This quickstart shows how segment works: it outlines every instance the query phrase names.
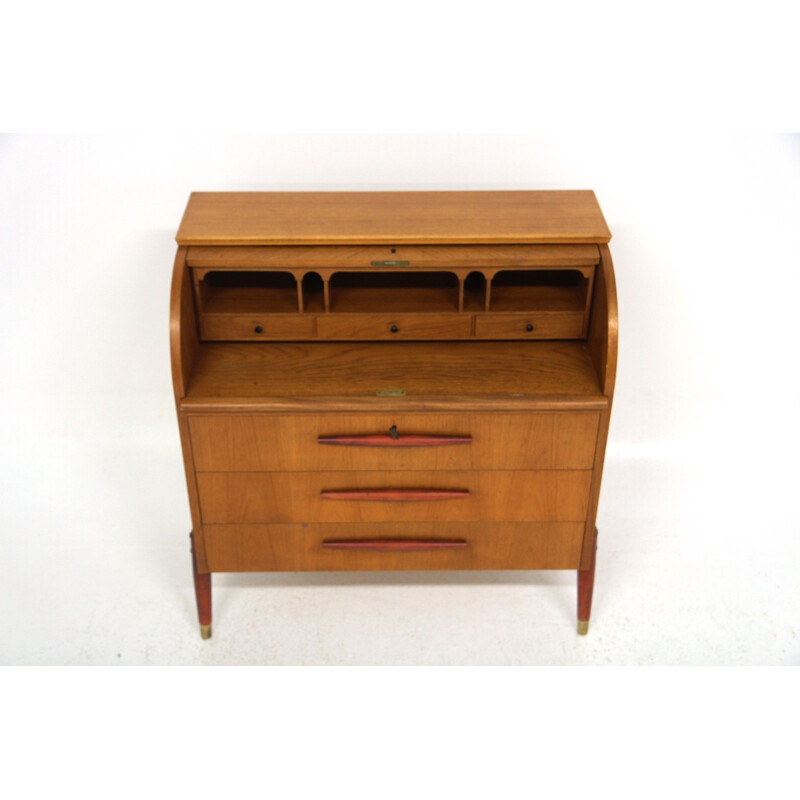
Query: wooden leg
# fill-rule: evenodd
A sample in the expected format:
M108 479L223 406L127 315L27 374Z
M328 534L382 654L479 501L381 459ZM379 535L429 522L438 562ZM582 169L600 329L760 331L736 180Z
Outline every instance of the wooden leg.
M591 563L588 569L578 571L578 633L584 635L588 633L592 602L594 583L596 560L597 539L598 533L595 528L595 535L591 558Z
M194 548L193 534L190 534L193 573L197 607L202 639L209 639L211 636L211 624L212 618L211 611L212 607L211 602L211 573L199 573Z

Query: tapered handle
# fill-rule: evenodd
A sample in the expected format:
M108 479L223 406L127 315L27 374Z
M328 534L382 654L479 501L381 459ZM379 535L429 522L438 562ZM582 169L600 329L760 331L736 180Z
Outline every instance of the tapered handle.
M331 540L322 542L322 547L330 549L364 550L381 551L408 551L431 550L464 548L468 543L464 540L420 540L398 539L391 540L385 539L365 539L361 540Z
M469 498L470 494L468 490L433 489L361 489L327 490L320 491L321 497L325 499L342 500L393 501L421 501L455 499Z
M318 444L361 447L423 447L468 444L472 442L471 436L428 435L424 434L386 434L365 434L318 437Z

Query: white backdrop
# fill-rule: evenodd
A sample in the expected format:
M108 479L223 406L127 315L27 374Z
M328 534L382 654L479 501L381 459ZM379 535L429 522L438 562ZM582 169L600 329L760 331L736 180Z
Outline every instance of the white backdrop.
M495 663L757 664L800 663L800 514L797 501L800 388L795 344L800 262L800 136L469 135L465 134L182 136L5 136L0 139L0 443L3 451L0 508L0 663ZM215 639L201 644L194 619L186 536L190 527L169 371L167 310L175 231L191 190L283 190L594 189L611 230L620 308L620 347L617 388L599 522L601 535L592 632L575 638L573 574L429 576L240 576L215 579Z

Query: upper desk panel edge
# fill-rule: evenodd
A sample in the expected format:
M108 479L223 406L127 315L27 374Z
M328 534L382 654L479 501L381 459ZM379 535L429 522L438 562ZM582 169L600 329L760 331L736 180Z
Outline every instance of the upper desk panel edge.
M443 244L534 243L607 243L611 236L593 191L587 190L564 191L282 192L195 192L191 194L175 240L181 245Z

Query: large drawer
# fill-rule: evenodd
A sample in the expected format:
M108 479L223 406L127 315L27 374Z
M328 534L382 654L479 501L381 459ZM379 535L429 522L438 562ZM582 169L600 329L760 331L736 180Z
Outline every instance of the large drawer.
M204 533L209 569L213 572L333 570L431 570L464 569L579 569L584 528L582 523L549 523L419 523L411 527L401 524L312 524L308 525L274 524L204 525Z
M289 415L267 414L193 415L189 419L195 468L199 471L398 470L592 469L599 414L557 412L552 413L482 414L325 414ZM434 439L423 444L408 436L453 437L457 439ZM320 439L375 437L323 444Z
M586 517L591 477L590 470L524 471L474 471L339 472L203 472L196 474L203 524L248 523L375 522L583 521Z

